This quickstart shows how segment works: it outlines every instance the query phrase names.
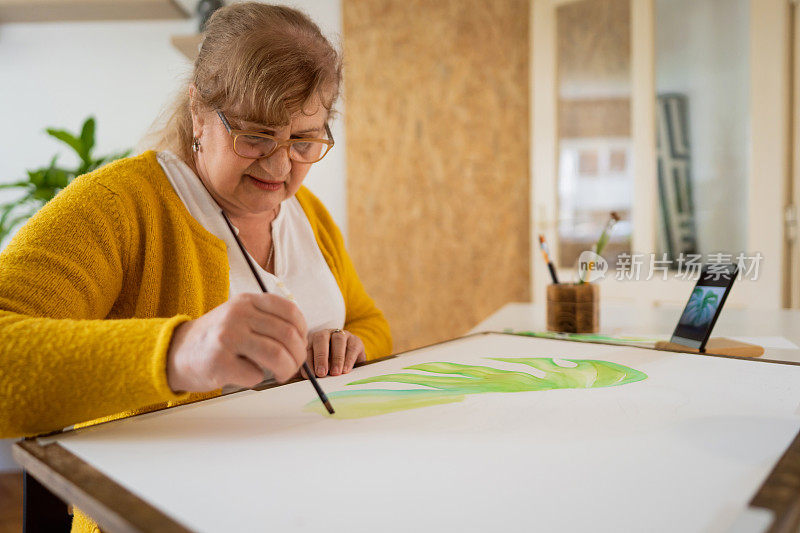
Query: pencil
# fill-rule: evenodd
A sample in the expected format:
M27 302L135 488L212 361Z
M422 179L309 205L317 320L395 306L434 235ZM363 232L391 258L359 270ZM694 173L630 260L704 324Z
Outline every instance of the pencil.
M540 234L539 236L540 248L542 252L544 259L547 264L552 280L554 284L559 284L556 272L553 264L549 257L548 249L547 245L545 241L544 235Z
M221 211L223 217L247 263L259 286L263 293L268 292L256 270L254 265L250 257L239 238L237 233L224 211ZM335 412L331 404L329 399L319 384L315 376L308 365L307 361L304 361L302 365L304 371L308 377L317 394L329 413L334 414ZM295 299L291 293L283 284L279 284L278 286L282 293L281 295L294 303Z

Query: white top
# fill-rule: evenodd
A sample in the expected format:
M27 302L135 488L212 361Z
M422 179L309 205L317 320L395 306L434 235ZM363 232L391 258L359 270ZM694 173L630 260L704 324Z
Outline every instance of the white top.
M310 333L327 328L344 328L345 306L343 297L335 279L317 244L311 225L297 199L293 196L280 204L279 212L272 223L275 275L266 271L253 260L256 269L269 293L285 294L283 287L288 288L305 318ZM167 150L157 153L157 158L172 186L192 216L208 231L226 243L229 265L229 298L242 293L261 293L260 288L221 214L221 209L197 176L179 157Z

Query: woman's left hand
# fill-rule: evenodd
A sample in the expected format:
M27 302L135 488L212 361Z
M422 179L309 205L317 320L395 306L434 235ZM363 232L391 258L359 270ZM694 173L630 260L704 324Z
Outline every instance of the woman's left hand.
M317 377L332 376L349 373L357 362L362 362L366 360L365 348L360 338L346 330L332 329L326 329L315 332L310 335L310 341L307 349L308 357L308 365Z

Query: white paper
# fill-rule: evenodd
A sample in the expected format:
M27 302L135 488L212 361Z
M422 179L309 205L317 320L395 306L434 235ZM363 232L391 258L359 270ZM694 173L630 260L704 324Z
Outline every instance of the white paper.
M316 397L310 383L302 382L259 392L250 391L80 431L57 438L62 445L189 528L200 531L554 531L724 531L732 525L800 428L800 366L690 355L626 347L567 342L488 333L439 345L319 381L328 393L354 388L408 389L425 387L395 383L346 386L357 379L397 372L413 364L443 361L520 371L519 365L490 361L486 357L552 357L607 360L647 373L648 379L615 387L466 395L463 401L351 420L338 420L301 410Z
M796 350L800 349L797 345L785 337L779 336L736 336L730 338L736 341L759 345L768 349L777 349Z

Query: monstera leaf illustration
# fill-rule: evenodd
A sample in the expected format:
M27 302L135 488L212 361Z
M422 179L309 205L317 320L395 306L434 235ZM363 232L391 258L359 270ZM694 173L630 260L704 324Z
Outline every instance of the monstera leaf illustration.
M396 373L377 376L352 382L347 385L357 385L377 383L399 383L428 387L423 389L367 389L338 391L328 394L336 409L336 418L358 418L435 405L463 401L466 395L485 393L510 393L558 389L591 388L617 386L646 379L647 375L639 371L613 362L594 360L557 360L550 358L487 358L496 361L523 365L534 369L530 372L504 370L487 366L468 365L446 362L432 362L410 366L403 369L421 371L426 374L408 373ZM324 406L317 399L306 405L305 410L325 414Z
M695 288L687 305L685 319L690 324L695 327L700 327L711 320L718 305L719 299L719 295L714 292L700 288Z

